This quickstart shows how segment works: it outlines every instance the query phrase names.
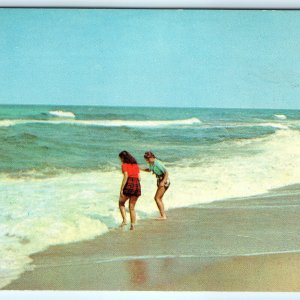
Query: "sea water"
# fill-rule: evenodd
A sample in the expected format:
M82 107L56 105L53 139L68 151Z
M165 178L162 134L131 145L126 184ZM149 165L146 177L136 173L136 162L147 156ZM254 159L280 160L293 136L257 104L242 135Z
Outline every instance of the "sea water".
M123 150L127 150L135 156L141 166L145 166L143 155L145 151L153 151L165 164L170 174L171 186L165 197L164 203L167 209L188 206L235 197L248 196L266 192L270 189L300 182L300 110L262 110L175 108L63 106L0 106L0 287L4 286L29 267L30 255L52 245L84 240L103 234L121 222L118 206L118 197L122 176L118 154ZM156 189L156 178L148 173L142 173L142 194L136 206L138 220L158 213L153 197Z

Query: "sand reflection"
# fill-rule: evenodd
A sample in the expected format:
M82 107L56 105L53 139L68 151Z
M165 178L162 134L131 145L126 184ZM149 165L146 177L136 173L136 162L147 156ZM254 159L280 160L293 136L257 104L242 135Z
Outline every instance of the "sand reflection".
M134 260L129 262L128 263L128 267L129 277L132 284L136 287L136 284L141 285L145 284L148 282L149 278L147 262L144 260Z

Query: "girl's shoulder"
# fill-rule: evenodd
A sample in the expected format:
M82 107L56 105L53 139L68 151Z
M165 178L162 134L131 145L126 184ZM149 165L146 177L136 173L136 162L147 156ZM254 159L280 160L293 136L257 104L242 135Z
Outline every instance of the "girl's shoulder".
M166 172L166 167L165 166L161 161L156 159L154 163L154 166L160 170L164 172L165 170Z
M164 166L164 163L161 161L157 159L155 159L154 164L158 166Z
M121 167L122 171L123 172L127 170L128 168L128 164L126 163L122 163Z

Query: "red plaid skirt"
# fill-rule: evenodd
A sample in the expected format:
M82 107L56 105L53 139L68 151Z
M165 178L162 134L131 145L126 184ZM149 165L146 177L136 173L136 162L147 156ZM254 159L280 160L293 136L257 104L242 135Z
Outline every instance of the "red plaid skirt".
M130 177L129 177L124 187L123 192L124 195L129 197L132 196L138 197L141 196L141 189L140 182L138 178Z

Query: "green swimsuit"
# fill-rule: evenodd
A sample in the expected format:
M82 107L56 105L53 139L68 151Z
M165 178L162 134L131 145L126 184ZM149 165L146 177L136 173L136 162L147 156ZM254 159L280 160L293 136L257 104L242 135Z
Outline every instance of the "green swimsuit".
M152 173L156 175L157 179L157 186L159 186L161 181L163 180L166 169L162 162L156 159L155 160L153 164L149 164L149 169ZM170 183L169 178L165 184L165 188L167 189L169 187Z

